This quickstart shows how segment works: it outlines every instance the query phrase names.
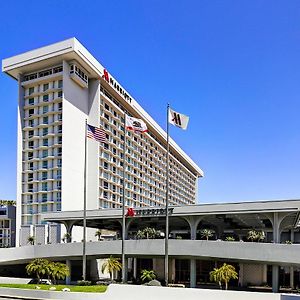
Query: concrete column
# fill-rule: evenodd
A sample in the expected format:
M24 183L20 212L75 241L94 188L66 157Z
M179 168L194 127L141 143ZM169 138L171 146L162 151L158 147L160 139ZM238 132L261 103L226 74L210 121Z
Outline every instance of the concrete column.
M137 258L133 258L133 275L134 279L137 279Z
M72 273L71 268L71 261L70 260L66 260L66 264L69 269L70 273L70 275L66 277L66 285L70 285L71 281L71 271Z
M239 273L238 284L241 288L244 284L244 266L241 262L239 265Z
M273 243L280 243L280 236L279 229L280 223L279 221L278 214L276 211L273 215Z
M293 290L294 288L294 268L292 265L290 268L290 286Z
M279 292L279 266L277 265L272 265L272 291L275 293Z
M265 265L267 264L263 265L263 273L262 280L265 284L267 281L267 265Z
M190 286L191 288L195 288L196 286L196 261L195 259L191 259L190 262Z
M197 236L196 238L197 229L198 225L202 219L202 217L190 216L191 217L186 217L184 218L188 223L190 227L190 232L191 240L196 240Z
M125 258L125 263L124 261L125 265L123 266L125 269L125 284L127 282L128 278L128 258Z
M294 229L291 229L290 234L290 240L293 244L294 242Z

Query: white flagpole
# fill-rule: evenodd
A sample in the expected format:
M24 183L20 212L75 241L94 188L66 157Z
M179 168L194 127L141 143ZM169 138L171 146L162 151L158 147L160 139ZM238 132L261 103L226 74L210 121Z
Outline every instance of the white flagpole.
M124 122L123 126L124 128L123 130L124 134L123 153L123 179L122 204L122 283L124 283L126 282L126 278L125 255L125 227L126 223L125 216L125 203L126 205L125 196L125 180L126 160L126 111L124 114Z
M86 168L87 162L86 164L87 154L87 118L85 121L85 145L84 164L84 200L83 219L83 254L82 273L82 277L85 282L86 278L86 199Z
M166 215L165 234L165 283L167 287L168 285L169 270L168 261L168 250L169 230L169 214L168 210L169 204L169 111L170 107L168 103L167 108L167 154L166 159L167 163L166 172L166 209Z

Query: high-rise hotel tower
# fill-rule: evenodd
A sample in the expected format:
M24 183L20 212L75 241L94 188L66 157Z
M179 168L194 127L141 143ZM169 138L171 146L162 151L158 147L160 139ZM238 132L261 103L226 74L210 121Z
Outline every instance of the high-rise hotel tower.
M106 131L108 139L106 144L100 144L89 139L87 147L87 209L108 208L120 208L122 201L123 140L124 142L123 124L125 111L130 115L144 120L147 124L149 132L143 135L127 131L126 175L126 204L132 207L165 205L166 179L166 133L145 111L134 99L88 51L74 37L73 38L2 60L2 71L18 81L19 88L17 182L17 228L32 224L41 224L41 212L83 210L84 182L85 129L85 119L90 124L102 128ZM197 179L203 175L201 170L180 148L172 139L170 145L170 205L185 205L197 203Z

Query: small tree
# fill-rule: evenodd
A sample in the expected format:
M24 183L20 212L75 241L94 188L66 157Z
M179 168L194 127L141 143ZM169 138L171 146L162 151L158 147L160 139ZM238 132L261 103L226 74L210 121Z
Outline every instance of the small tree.
M55 284L57 281L58 280L62 280L66 278L66 277L70 275L70 271L68 266L66 264L58 262L50 262L48 267L49 273L49 275L52 279Z
M259 242L264 240L265 239L265 235L264 231L257 231L253 229L248 232L248 234L247 239L252 241L252 242L256 241Z
M101 233L102 235L101 229L97 229L97 231L95 233L95 237L99 238L98 239L99 242L101 239Z
M27 239L27 243L31 245L34 245L35 241L35 237L33 236L29 236Z
M33 259L26 267L26 271L28 275L35 276L35 279L36 277L39 283L40 279L49 274L48 271L49 273L48 265L49 267L49 261L45 259Z
M102 273L108 272L110 275L110 279L113 280L113 275L115 271L120 271L122 268L122 264L119 262L119 258L115 258L111 256L109 257L105 263L103 263L101 270Z
M200 231L200 232L202 238L206 238L207 242L209 239L209 238L213 237L213 236L215 232L214 230L208 229L204 229Z
M221 289L222 287L222 283L226 284L225 285L225 289L227 290L228 288L228 284L231 279L238 279L238 274L235 270L234 266L225 263L219 268L214 268L214 270L210 272L210 280L218 283Z
M141 271L141 279L144 283L145 281L148 282L155 279L156 277L156 276L153 270L147 270L145 269Z
M69 233L65 233L62 239L63 242L66 243L70 243L71 241L71 234Z

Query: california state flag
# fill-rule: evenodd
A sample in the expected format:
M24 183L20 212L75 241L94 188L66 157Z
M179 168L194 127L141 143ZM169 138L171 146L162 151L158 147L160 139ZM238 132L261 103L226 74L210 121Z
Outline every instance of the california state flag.
M148 131L146 123L143 120L131 117L127 115L125 115L125 121L126 129L138 132L143 133Z
M186 129L189 121L189 117L183 114L176 112L171 109L169 109L169 123L174 125L184 130Z

